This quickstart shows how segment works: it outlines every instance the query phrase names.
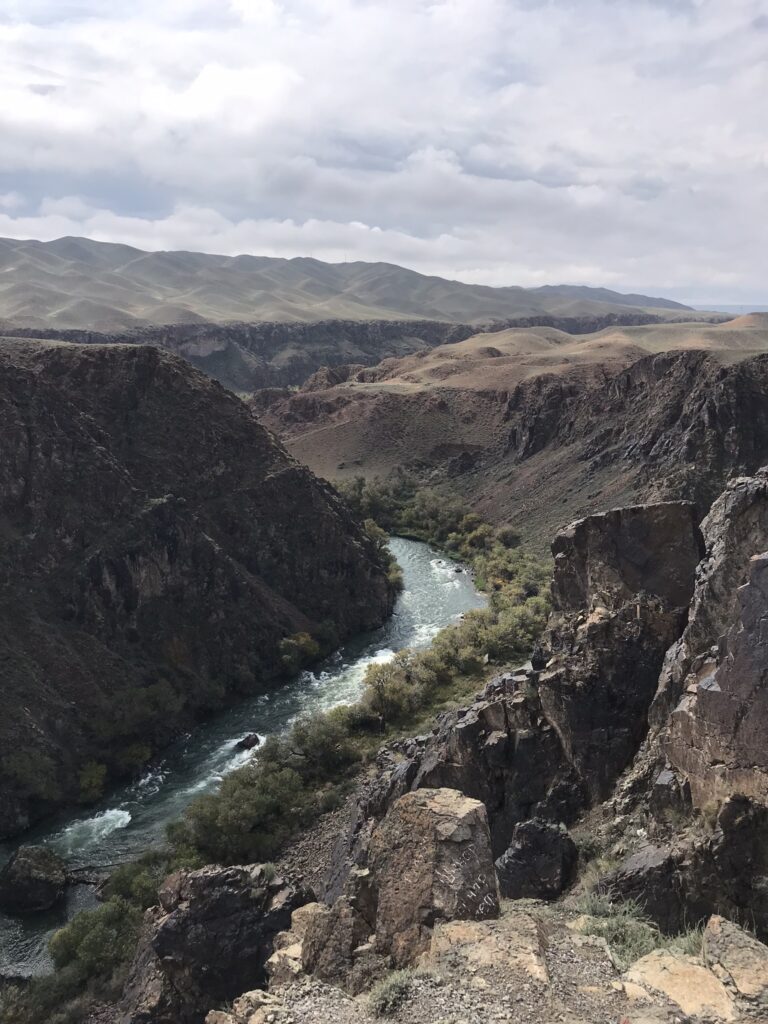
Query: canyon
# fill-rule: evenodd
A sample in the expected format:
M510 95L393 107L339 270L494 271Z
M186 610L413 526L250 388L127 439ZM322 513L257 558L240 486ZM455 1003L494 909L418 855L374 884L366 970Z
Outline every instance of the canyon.
M146 346L97 347L15 341L0 345L0 389L2 509L3 714L0 726L0 835L13 835L59 806L96 799L106 784L130 774L197 720L236 698L259 692L285 679L280 643L294 634L314 634L326 652L342 638L379 625L393 609L394 595L381 554L331 490L288 456L237 398L178 358Z

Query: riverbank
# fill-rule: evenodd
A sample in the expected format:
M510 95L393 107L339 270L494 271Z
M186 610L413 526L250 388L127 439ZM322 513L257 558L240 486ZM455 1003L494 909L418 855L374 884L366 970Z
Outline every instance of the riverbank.
M381 629L355 638L311 671L304 672L278 690L230 708L185 737L135 783L116 790L96 806L32 831L23 841L47 845L66 858L71 867L115 868L165 844L167 824L180 819L190 801L216 790L226 776L247 762L251 754L236 749L237 741L248 733L257 732L262 742L304 716L354 702L362 693L364 676L369 666L393 658L399 649L425 647L441 629L467 611L484 607L488 599L477 592L468 573L425 544L393 538L390 547L403 568L405 585L392 617ZM46 947L49 937L80 911L96 905L95 897L83 886L69 892L67 905L45 916L21 919L0 916L0 973L40 974L53 969ZM15 847L7 843L4 848L6 859Z

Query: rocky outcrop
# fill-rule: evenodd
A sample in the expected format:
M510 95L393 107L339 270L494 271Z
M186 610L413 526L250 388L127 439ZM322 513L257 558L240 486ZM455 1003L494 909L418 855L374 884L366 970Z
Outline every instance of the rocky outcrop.
M424 789L401 796L375 828L359 856L361 864L348 875L342 894L330 906L313 912L306 925L302 946L303 970L326 982L340 984L351 992L360 991L389 968L411 966L428 949L433 930L440 921L494 919L500 910L486 811L482 804L451 789Z
M748 582L738 589L739 610L733 625L722 641L716 658L705 661L689 689L671 716L668 733L663 744L666 755L688 780L694 805L701 808L718 806L728 797L739 794L768 805L768 629L768 558L768 552L750 560Z
M685 631L667 654L650 714L652 730L657 732L666 725L669 715L686 689L695 684L698 675L706 676L713 666L719 640L734 624L739 609L738 590L747 580L750 559L768 548L768 472L762 470L753 477L742 477L731 480L722 495L715 501L701 525L705 546L704 556L696 572L696 582Z
M12 914L23 914L49 910L64 898L67 880L66 863L46 847L24 846L15 852L0 872L0 910Z
M646 845L631 855L614 871L601 880L601 887L615 898L636 901L665 934L675 934L705 920L715 912L755 929L761 938L768 938L768 808L743 797L732 797L724 802L711 832L701 835L684 833L663 845Z
M63 802L94 799L110 780L137 770L153 752L228 699L261 691L285 674L279 648L286 635L309 631L327 645L331 634L343 636L379 625L392 609L394 596L379 554L333 492L292 460L234 396L177 358L146 346L75 346L5 341L0 348L0 514L2 518L0 610L3 619L0 736L0 835L11 835Z
M667 653L651 712L656 756L666 757L687 787L695 807L715 807L730 795L742 794L768 804L768 761L763 740L768 723L768 670L762 633L768 583L768 558L763 553L768 546L768 475L763 472L752 478L740 478L731 482L702 524L707 553L697 570L696 585L685 632Z
M494 859L502 857L513 842L516 826L531 819L568 824L587 807L604 800L637 751L646 733L648 708L654 694L665 651L682 632L702 544L691 506L681 502L618 510L575 523L555 538L556 567L553 585L554 610L537 659L540 672L530 667L494 678L472 705L442 715L431 734L382 753L380 773L363 789L348 833L339 841L328 891L329 899L340 895L349 868L359 862L373 830L396 799L406 792L439 787L452 788L484 804L488 815ZM666 571L659 570L659 545L663 549Z
M533 819L516 825L511 845L495 863L501 895L510 899L531 898L553 898L560 895L571 883L575 875L578 859L578 851L564 826Z
M574 523L554 540L553 614L547 630L545 646L552 656L537 681L542 710L560 738L566 755L593 802L603 801L636 752L647 728L647 715L666 650L683 631L702 545L692 506L685 503L666 503L617 510Z
M291 888L258 865L226 868L208 867L195 871L181 871L169 877L159 891L160 906L147 911L141 941L124 993L121 1021L125 1024L201 1024L208 1009L230 1001L244 991L266 984L266 962L272 954L275 936L289 927L293 910L310 899L312 894Z

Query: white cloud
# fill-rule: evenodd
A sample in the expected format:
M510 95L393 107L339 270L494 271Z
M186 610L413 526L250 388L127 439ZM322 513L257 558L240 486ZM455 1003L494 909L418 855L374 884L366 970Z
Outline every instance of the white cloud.
M390 259L424 270L495 284L569 281L659 290L682 297L760 297L768 274L768 228L763 217L768 191L768 0L390 0L135 0L129 11L91 1L38 0L13 6L0 25L0 189L25 197L21 203L0 203L0 233L25 237L73 233L142 245L341 258Z

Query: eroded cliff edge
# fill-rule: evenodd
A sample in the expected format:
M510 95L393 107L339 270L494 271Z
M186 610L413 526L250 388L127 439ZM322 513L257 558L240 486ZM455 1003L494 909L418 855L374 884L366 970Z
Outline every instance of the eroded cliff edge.
M292 459L236 397L179 358L147 346L80 346L8 341L0 350L0 589L3 714L0 718L0 835L13 835L59 804L79 799L106 777L125 773L201 715L233 697L265 689L281 672L279 641L296 632L343 636L379 625L392 610L394 596L381 556L332 491Z

